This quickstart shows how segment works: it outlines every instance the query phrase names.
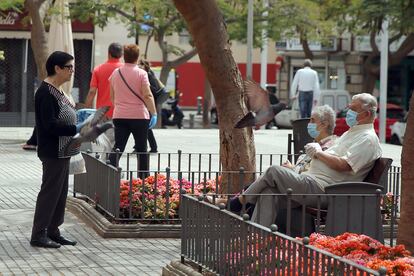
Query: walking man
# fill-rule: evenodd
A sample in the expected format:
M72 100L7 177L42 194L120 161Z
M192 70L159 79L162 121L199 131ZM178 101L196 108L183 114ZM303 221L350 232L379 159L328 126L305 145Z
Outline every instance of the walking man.
M312 61L309 59L305 59L304 64L304 68L298 70L294 77L292 85L290 94L290 98L293 100L299 97L299 105L301 116L301 118L309 118L311 115L312 107L317 105L319 100L320 92L319 81L317 72L311 68L312 66Z
M114 108L110 98L110 92L109 77L112 75L113 71L123 65L123 64L120 60L123 54L123 49L121 44L117 43L111 43L108 48L108 60L104 63L94 68L90 84L90 89L85 102L85 108L93 108L92 106L95 95L97 94L96 103L96 109L97 109L103 106L111 106L110 110L106 114L106 116L111 119L112 117Z

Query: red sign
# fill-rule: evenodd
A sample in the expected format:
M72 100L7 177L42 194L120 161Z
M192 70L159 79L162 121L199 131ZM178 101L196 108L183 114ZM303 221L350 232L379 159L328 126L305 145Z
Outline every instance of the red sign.
M0 11L0 30L29 31L30 29L30 25L28 19L27 21L27 25L22 23L27 20L23 19L27 16L27 12L21 13L15 12L17 11Z
M10 9L9 11L0 11L0 30L24 31L30 31L31 26L29 17L27 12L19 13ZM78 20L72 20L72 32L81 32L94 33L94 26L92 20L86 22L82 22Z

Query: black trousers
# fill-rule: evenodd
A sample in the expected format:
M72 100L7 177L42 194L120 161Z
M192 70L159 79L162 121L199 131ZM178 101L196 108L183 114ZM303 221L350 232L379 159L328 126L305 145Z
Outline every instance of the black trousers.
M151 150L152 150L156 151L157 149L157 143L152 129L148 129L148 140Z
M26 144L29 145L33 145L37 146L37 131L36 126L35 126L32 133L31 138L30 136L29 140L27 140Z
M70 158L40 158L42 162L43 171L41 188L37 198L33 224L32 233L32 239L43 235L45 230L47 230L48 235L58 235L59 231L58 227L64 222L65 207L68 190L68 182Z
M132 132L135 142L135 151L139 153L138 164L138 170L143 172L139 173L141 178L148 175L148 163L147 144L148 132L149 120L145 119L112 119L115 127L115 141L114 150L119 149L121 153L124 151L130 135ZM111 154L109 158L112 165L118 168L119 164L119 159L121 155Z

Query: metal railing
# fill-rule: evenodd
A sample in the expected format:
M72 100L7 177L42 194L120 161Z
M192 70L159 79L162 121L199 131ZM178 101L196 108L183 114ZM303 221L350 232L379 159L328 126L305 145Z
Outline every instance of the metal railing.
M370 269L325 251L309 245L309 238L299 240L277 232L277 227L271 225L271 229L249 221L247 216L240 217L230 212L225 209L203 202L203 197L198 198L188 195L182 195L180 215L182 220L181 251L181 261L188 259L199 265L199 270L205 268L221 275L385 275L386 270L382 268L378 271Z
M222 171L219 153L185 152L179 150L177 152L151 153L124 152L119 159L119 167L126 171L139 171L139 160L141 155L147 155L149 164L149 169L152 171L165 171L165 168L170 168L171 172L187 172L182 176L190 179L192 172L199 172L208 171L206 172ZM294 154L277 154L270 153L266 154L256 154L255 164L257 173L262 174L269 166L276 165L280 165L287 160L291 160ZM91 155L96 156L105 162L109 159L109 154L117 154L117 152L88 151ZM197 173L196 175L201 181L201 174Z
M75 175L74 188L74 196L83 195L113 220L142 221L157 221L180 222L178 206L181 206L180 195L183 191L190 194L210 194L212 202L219 198L228 198L235 196L228 191L224 194L218 195L220 181L227 181L228 187L234 184L238 186L240 191L245 187L244 179L248 179L248 174L252 174L252 178L256 178L263 172L246 172L242 170L234 172L225 172L209 170L202 170L204 157L207 163L211 163L213 154L199 154L183 153L175 155L175 157L184 156L190 160L195 156L202 162L193 162L188 171L174 171L167 168L163 170L157 170L164 162L173 166L173 154L159 154L160 158L165 156L166 161L159 158L152 160L149 173L151 182L144 185L137 180L140 171L132 170L126 171L112 166L101 160L99 154L93 153L83 153L87 170L85 174ZM391 196L380 195L383 199L387 198L387 206L382 202L383 217L387 216L384 228L384 238L393 246L397 225L396 220L399 213L399 208L400 174L400 167L391 167L388 176L388 190L395 193ZM312 215L304 203L300 208L286 208L286 234L293 234L291 226L298 223L300 229L295 231L297 236L304 236L309 219L315 224L315 232L324 231L324 212L321 207L322 198L328 195L320 195ZM274 156L285 156L283 155L270 154L266 155L259 155L257 159L276 160L285 160ZM184 163L182 158L176 158L176 165ZM305 198L310 195L299 195ZM241 215L246 212L245 206ZM231 183L237 179L239 183Z

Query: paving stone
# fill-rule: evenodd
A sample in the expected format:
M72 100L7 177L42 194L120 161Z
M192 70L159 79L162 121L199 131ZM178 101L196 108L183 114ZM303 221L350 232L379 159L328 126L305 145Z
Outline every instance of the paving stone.
M142 275L153 272L153 275L160 275L162 267L171 261L172 256L179 256L180 243L178 239L170 239L166 243L161 239L103 239L88 226L71 213L66 213L65 222L61 228L62 233L78 241L77 246L64 246L58 249L47 249L31 247L29 243L35 203L41 182L41 164L35 152L22 151L19 144L0 144L0 206L0 275L130 275ZM157 262L146 263L146 256L157 257Z

